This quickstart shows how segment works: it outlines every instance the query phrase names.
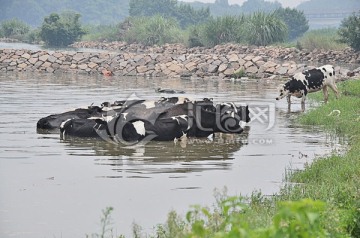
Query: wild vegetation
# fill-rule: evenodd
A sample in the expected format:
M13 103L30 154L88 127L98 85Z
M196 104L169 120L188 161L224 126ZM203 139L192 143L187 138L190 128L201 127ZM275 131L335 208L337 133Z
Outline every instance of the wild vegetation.
M15 18L16 19L12 19L1 22L0 27L0 36L8 38L19 39L25 39L25 37L30 31L30 26L24 22L19 20Z
M156 15L151 17L141 17L135 18L132 22L132 26L129 30L125 35L124 40L130 43L140 43L146 45L162 45L166 43L176 43L185 41L182 33L177 21L172 18L166 18L160 15Z
M61 15L54 13L50 14L49 16L45 17L44 21L40 29L39 35L46 45L51 46L66 46L80 39L85 33L81 26L79 22L80 15L72 12L65 12Z
M288 35L287 39L291 41L303 35L309 28L308 21L305 16L303 12L295 9L287 8L279 8L275 10L275 15L285 22L288 28Z
M176 0L158 0L154 1L134 0L129 0L129 7L128 11L131 18L127 18L124 22L130 22L128 32L116 32L116 28L121 31L120 24L114 24L106 26L92 26L88 24L86 28L89 32L84 39L94 39L111 41L114 40L126 40L130 42L136 42L149 44L182 43L186 43L190 46L197 46L199 45L211 47L217 44L232 42L265 45L280 41L284 41L283 36L286 30L281 21L290 22L289 17L283 12L288 12L288 10L278 11L277 14L269 13L255 12L261 10L268 12L272 9L274 10L282 6L278 3L272 3L261 0L248 0L243 5L243 11L239 11L238 14L242 12L254 12L250 15L227 16L215 17L211 16L208 7L196 9L189 4L180 3ZM148 40L155 37L151 35L152 33L151 24L146 21L159 23L159 26L167 26L165 25L173 21L171 31L161 27L156 28L156 32L161 34L161 40ZM11 9L15 6L20 6L16 0L11 3L7 3L6 8ZM229 4L226 0L218 0L215 5L224 6ZM261 26L261 24L265 24L264 30L262 27L256 27L257 31L250 30L249 27ZM81 19L82 21L89 22L86 16L86 12ZM95 2L86 5L87 8L96 6ZM42 32L40 35L47 44L49 43ZM57 32L69 35L67 31L63 31L58 29ZM35 30L30 39L36 39ZM76 16L80 16L77 10L73 7ZM45 25L50 23L42 22L43 33ZM244 37L246 33L251 33L248 39ZM79 35L84 35L81 28L77 27L80 30ZM258 36L262 37L260 41L256 40ZM55 9L59 3L54 4ZM230 24L229 29L225 29L229 26L225 24ZM174 38L174 33L179 34ZM68 6L65 0L64 6ZM50 20L46 16L44 20ZM76 19L80 23L80 17ZM307 22L301 22L301 24L307 24ZM66 35L61 38L68 38ZM216 36L212 36L213 32ZM297 19L300 19L297 14Z
M343 43L340 42L340 37L338 34L338 30L334 28L323 28L325 29L312 30L307 32L301 37L297 40L297 48L302 49L312 50L316 49L333 50L339 50L343 49L348 46L347 45Z
M349 45L354 49L358 51L360 51L360 11L356 14L354 13L350 16L342 21L339 31L340 38L340 42L345 43Z
M105 1L91 0L78 0L74 1L70 0L64 0L60 1L56 0L0 0L0 21L16 18L27 23L33 27L39 27L42 23L44 18L52 13L59 13L65 11L72 11L81 15L84 24L100 25L101 24L115 24L118 22L122 21L129 16L129 0L109 0Z
M303 35L309 28L308 23L303 12L295 9L281 8L271 12L255 12L248 14L219 16L215 17L210 15L209 8L196 9L187 4L179 4L177 0L158 0L154 1L134 0L129 0L129 14L133 16L119 23L108 25L81 25L81 15L75 12L66 11L59 14L53 12L60 18L46 16L40 28L34 29L22 21L17 19L1 22L0 37L12 37L23 41L34 42L44 41L48 45L66 46L83 37L82 40L91 40L122 41L142 43L146 45L160 45L168 43L182 43L190 47L199 46L211 47L228 42L255 45L266 45L290 42L297 38L297 47L301 49L331 49L335 50L342 49L348 45L358 51L360 35L358 31L359 14L355 14L345 19L338 31L329 29L311 31ZM265 4L262 0L247 0L242 7L251 9L260 8ZM224 0L218 0L215 4L224 6L229 3ZM7 7L14 6L8 3Z
M159 0L155 1L139 0L130 0L129 7L129 13L131 17L150 17L156 15L160 15L166 18L174 18L178 23L180 27L184 28L191 25L200 24L208 21L211 17L210 12L208 8L203 8L196 10L188 4L180 4L175 0Z

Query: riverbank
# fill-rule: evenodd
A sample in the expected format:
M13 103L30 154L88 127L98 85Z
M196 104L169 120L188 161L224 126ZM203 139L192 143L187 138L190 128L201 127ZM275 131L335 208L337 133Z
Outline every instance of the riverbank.
M304 49L300 50L294 47L285 47L273 45L267 46L259 46L235 44L229 43L215 46L214 48L198 47L188 48L181 44L167 44L160 46L148 46L132 43L131 45L121 41L106 42L90 41L82 41L80 42L76 42L70 46L76 48L88 48L122 52L145 53L160 53L183 54L229 54L236 51L239 54L248 54L261 55L270 59L281 62L285 61L306 62L317 62L320 64L328 63L353 64L360 64L360 53L355 51L349 47L342 50L328 50L320 49L310 50Z
M169 213L168 219L165 224L159 226L157 236L166 237L235 237L267 237L359 237L360 233L360 148L360 80L349 80L340 84L341 97L337 101L332 96L328 104L324 104L308 112L300 117L300 123L310 126L321 126L330 133L340 137L346 137L348 141L348 149L346 153L340 155L336 153L326 158L319 158L302 170L287 174L285 185L281 190L279 194L269 198L255 192L248 199L237 197L226 198L219 196L215 209L197 206L190 210L184 220L174 212ZM312 94L312 99L320 101L322 97L321 93Z
M169 45L149 47L138 45L119 44L116 52L112 47L102 47L113 51L105 52L46 51L42 50L10 49L0 49L0 71L28 71L53 73L66 72L123 76L166 77L216 77L221 79L242 77L265 78L287 77L301 71L327 63L333 63L340 78L345 78L349 76L355 77L360 75L360 56L356 53L343 52L342 54L306 53L297 50L293 48L267 47L255 47L232 44L220 45L211 49L193 48L186 48L181 45ZM314 56L325 56L326 61L314 61ZM301 63L297 57L292 57L295 51L299 55L304 55ZM354 63L353 70L343 65L343 63ZM340 60L347 55L350 60L346 62Z

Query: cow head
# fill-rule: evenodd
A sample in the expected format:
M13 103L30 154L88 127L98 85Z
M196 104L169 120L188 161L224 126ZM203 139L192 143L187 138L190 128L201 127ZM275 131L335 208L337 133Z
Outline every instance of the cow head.
M50 115L46 117L40 119L37 123L37 129L54 130L59 129L62 122L63 122L69 119L76 119L87 118L93 115L97 115L101 113L102 109L100 107L96 106L90 106L87 108L79 108L72 111L65 112L63 113Z
M290 93L289 89L286 84L282 84L284 85L281 85L278 89L279 96L275 98L277 99L275 100L279 100L281 99L288 95Z

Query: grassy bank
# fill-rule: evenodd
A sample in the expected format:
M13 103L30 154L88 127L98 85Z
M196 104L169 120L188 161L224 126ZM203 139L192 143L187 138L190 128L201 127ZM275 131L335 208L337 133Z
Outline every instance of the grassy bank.
M312 30L307 32L301 37L297 40L297 47L300 49L305 49L312 50L316 49L329 50L341 50L345 49L348 45L341 43L339 43L339 36L337 32L338 30L335 28L323 28L325 29Z
M331 96L328 104L324 104L308 111L299 118L300 122L307 125L321 126L331 134L348 138L349 150L343 155L332 155L326 158L320 158L316 160L302 171L298 171L287 176L287 185L281 190L279 194L271 198L263 196L259 193L255 193L249 198L237 197L229 197L220 193L216 197L217 203L211 208L207 207L195 206L187 213L186 218L179 217L175 212L170 212L166 223L158 226L157 233L154 237L360 237L360 231L360 84L360 80L343 82L339 86L341 97L337 100ZM323 100L322 92L309 95L314 100ZM141 237L140 232L136 231L134 237Z
M300 119L301 123L309 125L323 126L326 131L341 136L345 136L348 138L349 146L347 153L341 156L333 155L327 158L317 160L303 171L294 174L290 177L290 181L301 184L290 189L283 191L281 195L281 200L295 200L304 197L327 202L327 214L324 218L324 223L332 234L337 233L337 231L332 231L330 227L337 227L344 230L340 233L347 233L354 237L360 237L360 134L360 80L355 81L346 81L339 85L342 97L338 100L333 99L328 103L306 113ZM322 99L322 94L318 93L311 96L316 100Z

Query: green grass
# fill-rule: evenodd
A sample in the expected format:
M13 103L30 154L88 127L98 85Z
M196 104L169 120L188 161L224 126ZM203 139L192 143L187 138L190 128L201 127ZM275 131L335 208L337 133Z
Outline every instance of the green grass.
M328 28L326 29L312 30L307 32L299 39L297 44L298 48L302 49L315 50L313 49L335 50L341 50L348 46L346 44L338 43L339 37L337 33L337 29L333 28Z
M100 25L96 26L92 25L86 25L85 28L87 33L83 36L82 37L82 41L104 41L102 40L111 41L115 41L120 40L119 30L120 26L121 25Z
M290 181L301 184L280 195L287 199L292 200L302 197L325 201L328 205L328 213L337 215L338 224L342 224L342 229L349 233L354 237L360 237L360 136L360 80L342 82L339 87L341 93L340 100L335 100L332 96L329 103L321 106L304 114L300 119L302 124L321 126L328 131L348 138L349 149L345 155L333 155L327 158L318 159L310 165L303 171L294 174L290 176ZM319 93L309 96L316 100L322 99L322 94ZM341 114L335 113L329 115L334 110L339 110ZM330 220L327 222L329 227Z

